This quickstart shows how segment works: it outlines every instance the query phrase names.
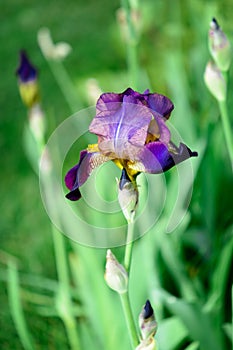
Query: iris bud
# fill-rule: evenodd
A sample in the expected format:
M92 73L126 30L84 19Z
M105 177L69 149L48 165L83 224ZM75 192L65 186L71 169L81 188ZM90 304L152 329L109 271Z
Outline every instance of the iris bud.
M157 330L157 323L155 319L153 308L152 308L149 300L147 300L145 305L143 307L141 312L139 316L139 327L141 332L142 338L144 340L154 336Z
M154 338L151 337L151 338L144 340L142 340L135 350L156 350L156 344Z
M32 65L24 51L20 51L20 63L18 68L16 72L17 76L18 76L19 90L22 100L25 105L30 108L34 105L37 104L40 98L39 95L39 89L37 79L37 71L33 65Z
M31 109L29 111L29 122L30 128L35 138L38 142L39 143L43 142L45 133L45 117L40 105L38 104L34 105L33 105Z
M109 248L107 251L106 261L105 278L105 279L108 286L112 289L120 294L122 294L126 292L128 288L128 274L124 267L120 264Z
M218 23L214 17L210 24L209 37L209 49L212 56L216 64L221 71L226 71L229 69L231 60L231 48L230 43L225 34L220 27Z
M204 80L207 87L213 96L219 101L224 101L226 98L226 92L227 90L226 81L222 73L218 67L212 62L208 62L208 63L205 70L204 76Z
M138 202L138 190L136 184L131 181L127 174L126 170L124 169L123 168L121 177L118 186L119 184L118 196L118 200L123 213L126 219L129 223L133 221Z

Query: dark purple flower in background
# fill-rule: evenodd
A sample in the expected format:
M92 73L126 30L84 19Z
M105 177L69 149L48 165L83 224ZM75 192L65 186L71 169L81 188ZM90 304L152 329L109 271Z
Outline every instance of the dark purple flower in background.
M18 69L16 70L16 74L18 78L19 89L21 97L25 105L30 108L38 103L39 99L39 91L37 79L37 71L28 58L28 57L25 51L21 51L20 54L20 61Z
M171 137L170 132L165 123L174 107L172 103L167 97L155 93L151 93L147 90L141 94L129 88L120 94L112 93L106 93L102 94L97 102L96 109L96 114L88 130L98 136L98 143L93 145L89 145L86 150L81 151L79 163L72 168L66 175L65 180L66 185L70 191L66 196L69 200L77 200L82 196L78 188L83 185L90 175L92 171L100 165L110 160L114 162L121 169L125 169L130 180L134 182L137 175L142 172L156 174L161 173L169 169L175 165L193 156L197 156L197 152L192 152L186 145L182 143L177 147L171 141Z
M36 68L32 65L27 56L26 52L22 50L20 53L20 63L16 73L18 77L20 82L25 83L32 81L34 81L37 77L37 72Z

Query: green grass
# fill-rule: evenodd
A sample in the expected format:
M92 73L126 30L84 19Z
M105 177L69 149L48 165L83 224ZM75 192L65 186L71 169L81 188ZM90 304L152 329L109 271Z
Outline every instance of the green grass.
M188 2L184 0L169 2L146 0L141 5L143 23L139 49L139 59L142 68L140 84L141 90L149 87L154 91L165 94L171 98L175 106L171 121L189 147L199 151L199 158L192 161L195 177L193 192L188 214L180 226L170 235L164 234L176 196L176 173L174 169L166 174L167 192L164 214L148 234L136 242L133 255L130 296L132 300L133 311L135 319L149 297L159 321L158 341L162 350L209 349L224 350L230 347L230 341L222 327L231 322L232 228L232 175L217 104L206 89L203 80L203 72L209 56L207 45L207 33L210 19L215 15L233 43L232 10L230 1L202 1ZM23 137L27 114L19 96L15 74L18 62L18 51L22 48L26 49L32 61L38 68L43 107L48 116L48 137L56 127L72 113L54 77L37 44L37 30L44 26L49 27L54 41L67 41L74 49L63 63L74 85L73 93L84 107L89 106L85 88L87 79L96 78L103 91L123 91L129 84L126 68L125 51L116 22L115 12L119 6L119 1L98 0L59 2L13 0L0 5L0 27L3 40L0 49L1 77L0 82L0 103L1 107L0 130L1 161L0 280L0 343L2 349L23 349L13 321L23 310L26 326L29 330L36 349L69 349L64 327L51 300L57 292L57 277L50 221L42 204L37 176L33 170L25 153ZM76 318L82 343L89 349L129 349L129 342L118 299L105 285L103 278L105 259L105 250L96 250L73 244L65 237L65 244L69 257L71 269L70 273L77 314ZM143 221L138 223L137 230L141 232L156 212L160 198L159 181L150 176L151 187L155 192ZM77 148L75 144L67 157L63 172L77 161ZM105 179L101 183L101 194L108 196ZM17 272L6 267L15 259L17 263ZM229 92L233 89L232 68L229 74ZM228 107L230 112L233 107L233 99L229 93ZM120 260L124 256L121 248L114 251ZM184 168L184 185L189 186ZM19 311L17 315L11 312L12 308ZM105 224L115 224L111 218ZM37 294L43 294L42 303ZM101 216L92 220L103 220ZM8 288L16 283L15 289ZM17 296L22 304L17 304ZM178 209L182 210L183 202Z

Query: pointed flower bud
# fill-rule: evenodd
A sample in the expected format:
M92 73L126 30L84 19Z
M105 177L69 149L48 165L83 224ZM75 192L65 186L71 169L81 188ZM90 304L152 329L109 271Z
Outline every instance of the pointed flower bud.
M224 101L226 98L226 94L227 90L226 81L223 75L218 67L212 62L208 62L208 63L205 70L204 76L204 80L207 87L214 97L219 101Z
M155 341L153 337L151 337L148 339L142 340L135 350L156 350L156 345Z
M138 191L137 187L136 182L133 183L129 177L126 170L123 168L121 177L118 186L119 184L118 195L118 200L121 207L123 213L125 217L128 222L132 222L133 221L138 202Z
M126 292L128 287L128 274L124 267L120 264L110 249L107 250L106 263L105 278L106 282L110 288L114 290L120 294L122 294Z
M31 63L28 58L26 53L22 50L20 53L20 63L16 73L18 77L19 89L22 100L25 105L30 108L34 105L38 103L39 99L39 90L37 80L37 71L33 65Z
M216 19L214 17L210 24L209 37L209 49L212 56L216 64L221 71L226 71L229 69L231 60L231 48L230 43L225 34L220 27Z
M131 31L129 30L129 26L126 12L124 8L119 8L116 13L117 22L118 22L122 37L125 42L129 42L136 43L140 35L142 28L142 17L140 11L136 8L132 8L130 11Z
M141 312L139 316L139 327L141 332L142 338L144 340L154 336L157 330L157 323L155 319L153 308L152 308L149 300L148 299L143 307Z

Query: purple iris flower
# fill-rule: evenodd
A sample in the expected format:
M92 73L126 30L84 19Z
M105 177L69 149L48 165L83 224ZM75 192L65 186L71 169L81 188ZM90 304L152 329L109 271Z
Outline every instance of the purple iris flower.
M171 136L168 128L165 123L174 107L171 101L166 97L160 94L155 93L151 93L147 90L141 94L129 88L120 94L112 93L105 93L101 95L97 102L96 109L96 115L91 123L88 130L98 136L98 143L93 145L89 145L86 150L80 151L80 156L79 163L69 170L65 177L65 181L67 188L71 191L65 196L69 199L73 201L80 199L81 195L79 188L85 183L93 170L102 164L110 160L114 162L120 169L125 170L130 180L135 183L136 176L142 172L156 174L161 173L171 168L175 165L191 157L197 156L197 152L192 152L185 144L180 143L179 147L175 146L171 141Z
M20 54L20 63L16 73L21 83L27 83L33 81L37 78L37 71L35 67L33 66L29 60L25 51L21 51Z

